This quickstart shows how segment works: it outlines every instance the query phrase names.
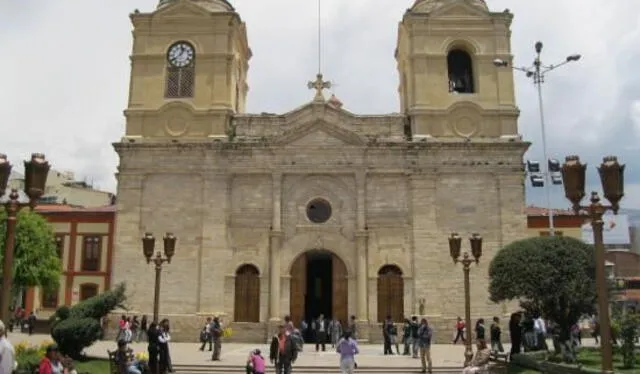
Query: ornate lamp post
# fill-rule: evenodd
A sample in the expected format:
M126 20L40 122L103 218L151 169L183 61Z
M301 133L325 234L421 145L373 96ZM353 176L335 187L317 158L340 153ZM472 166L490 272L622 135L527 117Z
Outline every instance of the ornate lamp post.
M613 373L613 363L611 339L608 292L608 284L605 272L605 251L603 237L603 214L608 210L612 210L615 215L619 209L619 202L624 195L624 173L625 165L620 165L615 156L608 156L604 158L602 163L598 169L605 198L610 202L610 206L602 205L597 192L592 192L590 200L591 204L586 206L580 205L585 195L585 184L586 164L582 164L578 156L567 156L566 161L562 168L566 197L572 202L575 213L585 212L589 215L593 231L596 265L596 285L597 289L602 355L602 373Z
M7 215L5 250L3 262L2 289L0 303L0 318L7 323L11 318L11 310L13 270L17 216L20 209L27 205L32 209L34 209L39 198L44 194L46 182L50 166L46 160L44 155L39 153L34 153L29 161L24 161L25 173L25 184L24 191L29 198L29 203L26 204L18 202L19 196L17 189L12 189L5 204ZM0 153L0 198L5 192L12 167L8 160L6 155Z
M164 250L164 255L159 251L157 251L154 258L155 244L155 238L152 233L146 232L142 238L143 248L143 252L148 264L153 262L155 266L155 282L154 295L153 318L153 322L158 322L159 310L159 304L160 286L162 265L166 262L170 264L172 258L175 253L175 247L177 239L172 233L166 233L163 238Z
M456 233L452 233L449 238L449 244L450 254L455 264L461 262L463 267L464 279L465 311L465 323L467 334L465 341L465 366L473 359L473 352L471 338L471 317L470 294L470 280L469 278L470 266L474 261L477 265L482 254L482 238L479 234L475 233L469 238L473 259L470 257L468 252L464 252L460 260L462 238Z

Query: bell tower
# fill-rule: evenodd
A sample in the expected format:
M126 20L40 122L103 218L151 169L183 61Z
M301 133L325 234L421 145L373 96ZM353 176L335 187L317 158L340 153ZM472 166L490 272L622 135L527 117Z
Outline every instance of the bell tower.
M499 68L493 64L496 59L511 62L512 58L510 45L511 33L510 28L513 16L508 10L498 13L490 11L484 0L416 0L412 7L408 9L399 25L396 58L400 81L399 90L401 109L409 118L411 134L414 141L429 138L451 139L460 138L519 139L517 124L519 112L515 103L513 73L511 69Z
M128 107L125 111L126 129L125 139L129 141L144 140L158 141L181 138L193 141L212 139L226 139L231 118L236 113L243 113L246 107L248 62L251 57L251 51L248 45L245 24L231 4L224 0L161 0L156 10L149 13L134 12L130 16L133 27L133 46L131 56L130 89Z

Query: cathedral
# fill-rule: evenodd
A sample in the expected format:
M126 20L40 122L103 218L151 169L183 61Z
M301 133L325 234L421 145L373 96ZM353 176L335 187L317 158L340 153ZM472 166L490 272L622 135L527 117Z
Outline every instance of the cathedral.
M162 236L168 231L178 238L172 263L163 265L159 316L171 319L173 340L195 340L206 316L221 316L225 324L233 328L235 341L263 341L286 314L296 323L323 315L344 321L355 315L361 340L380 341L379 323L388 315L399 321L410 315L425 316L435 327L439 341L449 341L456 317L464 314L463 271L450 257L447 238L454 231L465 237L477 232L484 238L482 259L471 270L471 318L504 316L509 306L492 303L488 297L488 265L494 253L507 244L525 236L526 223L522 158L529 145L519 137L512 70L494 66L494 60L512 61L510 43L512 15L508 10L493 13L483 0L416 0L405 12L399 24L395 54L400 102L399 112L385 115L356 114L343 109L339 99L325 96L326 83L321 73L309 80L310 103L291 103L293 110L282 114L246 113L247 75L252 54L248 38L250 27L227 0L162 0L154 11L132 13L133 37L129 99L125 112L127 133L114 146L119 156L117 216L112 282L127 284L131 313L151 315L153 308L154 271L143 256L141 237L148 231L156 236L156 250L162 250Z

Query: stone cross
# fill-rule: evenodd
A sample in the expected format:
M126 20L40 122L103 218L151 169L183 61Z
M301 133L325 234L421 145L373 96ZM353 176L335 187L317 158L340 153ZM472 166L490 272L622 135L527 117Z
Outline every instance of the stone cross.
M308 81L308 89L316 89L316 94L313 101L320 101L324 102L324 98L323 91L325 89L330 89L332 85L331 82L323 80L323 75L320 73L318 73L315 81Z

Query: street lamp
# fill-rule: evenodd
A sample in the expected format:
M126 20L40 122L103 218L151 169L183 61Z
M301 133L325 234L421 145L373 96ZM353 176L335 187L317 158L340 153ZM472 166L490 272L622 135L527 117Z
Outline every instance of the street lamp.
M479 263L479 260L482 254L482 237L476 233L472 234L469 240L473 259L470 257L468 252L465 252L460 260L462 238L456 233L452 233L448 239L449 243L450 254L453 260L454 264L461 262L463 266L464 280L465 310L465 323L467 334L465 341L465 366L467 366L473 357L473 352L471 338L471 317L470 294L470 282L469 278L470 266L472 262Z
M39 153L34 153L29 161L24 161L25 173L25 182L24 191L29 198L29 203L25 204L18 201L19 198L18 189L12 188L5 205L7 216L5 250L3 261L2 288L0 303L0 319L6 323L11 319L11 308L13 272L17 215L21 208L27 205L33 210L37 204L38 200L44 193L49 170L50 166L44 155ZM0 154L0 198L5 194L12 167L5 154Z
M542 186L545 190L548 216L549 220L549 235L554 237L555 233L553 211L551 205L550 189L552 184L560 184L553 177L550 168L552 161L548 156L546 140L546 135L544 111L542 93L542 85L545 81L546 74L554 70L571 62L576 62L581 59L581 55L575 54L567 56L564 61L554 65L544 65L541 59L541 54L543 47L543 43L538 40L535 45L536 56L531 67L519 67L511 66L512 69L524 72L527 78L532 78L534 84L537 88L539 109L539 114L542 137L543 154L545 161L543 164L545 168L543 172L544 182ZM495 59L493 62L496 67L509 67L509 63L501 59ZM533 177L531 182L534 182L534 187L540 186L540 184L535 184Z
M172 233L166 233L163 238L164 250L164 255L159 251L157 251L154 258L155 244L155 238L152 233L146 232L142 238L143 248L143 253L147 261L147 264L153 262L155 266L155 281L154 296L153 317L153 321L157 323L159 314L159 300L160 290L161 272L163 263L171 263L172 258L175 253L175 247L177 239Z
M591 204L586 206L580 205L585 193L586 164L582 164L578 156L567 156L561 172L565 181L565 195L572 202L574 213L586 212L589 216L593 230L596 265L596 276L602 355L602 373L613 373L613 363L610 326L608 291L608 284L605 272L605 252L603 236L603 214L608 210L612 210L615 215L619 209L619 202L624 195L624 173L625 165L620 165L615 156L604 157L603 162L598 169L605 198L610 202L610 206L602 205L597 192L592 192L590 200Z

